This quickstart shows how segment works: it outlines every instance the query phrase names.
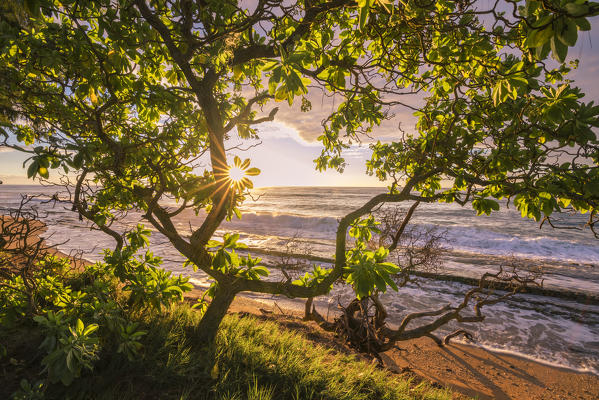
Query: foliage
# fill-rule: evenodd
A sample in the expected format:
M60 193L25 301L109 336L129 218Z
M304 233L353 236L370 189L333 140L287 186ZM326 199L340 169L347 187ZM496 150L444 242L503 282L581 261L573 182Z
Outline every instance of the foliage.
M80 298L80 292L75 292L67 285L65 285L60 275L66 271L70 266L68 260L63 259L53 256L46 256L46 258L39 261L40 269L35 270L32 274L31 280L35 283L35 292L32 294L45 304L52 304L63 308L69 306L74 306ZM0 323L7 325L11 325L18 322L20 319L33 312L29 299L30 289L24 283L22 275L14 275L4 281L7 284L0 286Z
M79 377L83 368L90 370L94 368L92 363L98 359L98 338L92 334L98 329L98 324L91 324L86 327L81 320L77 319L74 327L67 325L63 319L61 313L55 314L50 310L46 316L37 316L33 319L41 325L46 332L46 338L39 347L48 353L41 362L48 374L50 382L60 381L66 386L70 385L75 378Z
M150 231L138 225L136 229L126 234L129 245L115 251L105 250L105 260L107 265L113 269L113 273L124 285L123 290L130 291L129 306L144 307L150 306L159 310L164 306L168 307L173 301L181 300L184 292L192 289L189 279L181 276L171 277L172 273L160 268L161 258L155 256L149 251L145 251L143 255L138 254L140 250L149 245L149 239Z
M348 272L346 281L353 286L358 299L369 296L374 292L375 288L384 293L388 286L397 291L398 287L393 280L392 276L400 272L400 267L390 262L385 262L388 256L389 252L386 248L381 247L375 251L367 250L365 243L359 243L355 248L350 251L347 258L348 262Z
M299 278L292 283L302 286L306 286L317 285L324 281L328 274L328 270L318 265L313 265L311 272L307 272L304 276Z
M273 321L262 321L250 316L229 315L224 320L217 341L217 379L204 380L200 374L208 362L204 356L203 344L195 334L200 316L184 304L179 304L163 314L149 310L139 315L127 315L148 333L140 339L144 349L133 360L121 359L113 348L100 352L92 373L83 373L71 385L15 382L19 387L14 399L39 399L68 398L108 399L115 398L129 399L148 398L177 399L186 398L213 399L249 398L257 392L272 392L270 399L340 399L355 400L378 399L451 399L451 393L446 390L435 389L425 384L416 385L406 377L392 375L377 368L374 364L357 359L354 355L339 354L316 344L296 331L287 329ZM36 345L32 346L26 356L35 357ZM40 330L40 324L23 329ZM13 331L14 336L20 335L25 331ZM105 341L104 335L99 334L100 342Z
M223 243L212 239L207 243L207 247L216 250L209 253L212 259L212 268L223 272L229 275L236 276L251 280L257 280L261 277L270 275L268 269L263 266L258 265L262 259L254 258L249 254L246 256L239 256L234 249L247 249L248 247L244 243L238 242L239 234L230 234L226 233L223 237Z
M127 235L130 245L124 247L117 255L113 252L106 251L105 262L85 266L83 271L72 270L69 260L49 255L39 261L30 278L32 286L26 286L21 276L14 276L0 287L0 325L4 330L35 323L37 327L30 328L42 332L44 338L38 348L46 355L41 359L42 373L46 373L48 379L41 387L42 394L46 389L48 383L60 382L68 387L87 370L93 370L102 352L122 354L130 361L139 360L142 355L143 346L140 339L148 333L131 317L142 310L169 308L173 302L182 299L183 292L191 289L187 278L171 277L171 273L158 268L161 261L147 253L136 257L136 252L148 245L147 232L141 228ZM17 397L34 398L40 387L24 382ZM30 298L35 298L36 309L32 308Z
M258 3L250 8L238 1L136 0L57 1L41 0L3 4L0 26L0 112L5 144L31 155L26 164L30 178L60 178L71 190L73 210L115 239L115 248L105 256L138 308L143 300L158 309L179 296L188 283L156 270L160 260L149 252L135 257L143 239L141 226L129 233L117 231L115 221L136 210L193 265L215 280L214 301L207 307L201 325L206 341L213 341L224 312L237 292L248 291L309 298L326 293L335 281L344 280L353 286L359 298L394 285L390 276L401 269L384 261L385 250L369 251L363 245L377 225L369 216L380 203L409 201L470 203L479 214L490 214L499 208L498 199L509 199L525 217L551 222L552 214L570 209L590 215L587 225L594 233L599 195L599 151L595 130L599 125L599 106L583 102L583 94L566 76L577 63L566 63L568 49L578 40L578 32L590 29L589 18L599 14L599 4L580 0L518 1L495 2L486 10L473 1L330 0ZM411 111L417 120L412 130L372 143L366 171L389 183L388 193L377 196L339 221L334 267L296 281L275 282L262 279L268 274L256 258L238 256L236 235L227 235L221 245L210 241L223 220L241 216L239 208L253 185L248 177L261 172L226 149L235 132L242 141L259 138L256 125L275 119L278 107L263 115L257 109L278 101L281 108L301 100L301 111L311 112L309 94L322 92L342 99L323 123L322 154L316 161L316 168L344 170L343 150L363 140L396 111ZM190 210L205 217L194 221L190 237L178 229L173 217ZM232 166L247 175L238 180L230 176ZM355 239L350 249L345 245L348 228Z
M255 317L231 315L224 319L217 341L216 376L207 380L201 373L211 362L205 358L203 342L198 337L197 323L202 316L185 304L177 304L162 312L149 308L141 312L125 308L117 315L123 319L117 332L108 327L108 319L91 316L85 307L56 311L49 310L33 320L21 319L16 326L0 325L0 337L7 347L7 357L16 357L15 350L24 347L22 336L36 337L18 358L28 367L17 371L14 382L7 380L0 390L0 396L12 387L14 399L105 398L135 399L140 397L172 399L189 398L211 399L248 398L307 399L442 399L451 397L450 392L412 383L406 378L393 376L354 356L339 354L315 344L300 333L286 329L274 321L258 321ZM65 287L79 285L78 289L88 294L94 291L99 282L89 280L89 270L61 277ZM121 305L127 304L127 294L122 292L113 299ZM36 381L42 366L47 369L48 380ZM48 355L37 357L40 349ZM261 393L263 397L251 397Z
M20 383L20 388L12 396L14 400L44 400L44 386L42 381L38 381L32 384L24 378Z

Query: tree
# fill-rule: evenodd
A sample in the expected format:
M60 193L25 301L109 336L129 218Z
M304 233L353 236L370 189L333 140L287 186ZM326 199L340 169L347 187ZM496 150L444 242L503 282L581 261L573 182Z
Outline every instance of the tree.
M3 4L0 45L0 105L6 145L30 153L28 177L47 179L61 172L65 184L71 188L73 209L116 240L111 257L117 261L130 245L126 235L111 227L127 210L142 209L144 219L164 235L194 268L199 268L215 280L199 330L208 344L213 342L219 324L236 294L243 291L277 294L295 298L311 298L327 293L335 282L342 280L353 286L359 300L396 286L392 278L402 267L386 261L388 251L384 246L373 252L365 245L377 223L371 213L382 203L446 201L472 205L480 215L499 209L497 199L508 198L527 217L551 222L552 213L568 208L589 214L588 228L594 229L599 196L598 143L593 128L599 125L597 105L582 102L583 93L566 80L568 47L575 45L578 31L591 29L587 17L599 14L599 4L582 1L505 1L485 10L472 1L305 0L287 3L259 0L254 3L214 0L130 0L68 1L34 0ZM241 217L238 208L253 185L248 177L259 173L250 160L228 159L227 142L235 133L244 140L257 137L256 125L275 119L278 108L262 111L268 103L302 101L302 111L311 111L307 95L314 90L339 96L344 100L323 123L323 153L316 161L317 169L344 168L343 150L352 143L377 134L377 127L396 110L411 110L418 119L414 130L370 145L373 152L366 171L390 183L388 192L375 197L340 220L336 238L335 265L329 269L317 268L301 280L276 282L261 279L269 273L255 258L237 255L237 235L226 235L222 244L210 239L225 218ZM207 214L188 239L173 223L173 217L187 209ZM410 335L428 334L433 327L459 317L457 307L438 311L436 322ZM232 179L232 166L244 173L243 179ZM356 240L352 248L347 249L347 229ZM165 199L176 199L180 207L167 208Z

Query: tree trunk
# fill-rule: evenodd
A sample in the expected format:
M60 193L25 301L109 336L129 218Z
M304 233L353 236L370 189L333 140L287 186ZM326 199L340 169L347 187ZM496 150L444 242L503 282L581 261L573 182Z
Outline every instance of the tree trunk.
M218 287L211 302L203 316L198 326L198 334L206 349L208 359L211 360L210 365L214 364L215 350L215 342L217 333L220 325L238 291L229 285L224 285L219 283Z
M312 312L313 297L309 297L306 301L305 306L304 320L307 320L305 321L311 320Z

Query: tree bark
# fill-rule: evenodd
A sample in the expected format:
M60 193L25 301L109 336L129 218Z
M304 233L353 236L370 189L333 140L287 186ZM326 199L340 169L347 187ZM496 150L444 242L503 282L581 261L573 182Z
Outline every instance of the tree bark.
M305 319L307 321L311 319L312 311L313 297L308 297L305 304L304 317L304 321Z
M199 339L206 349L206 356L209 361L208 365L212 367L215 361L216 351L216 337L221 323L238 291L230 285L220 283L211 302L198 325L198 331Z

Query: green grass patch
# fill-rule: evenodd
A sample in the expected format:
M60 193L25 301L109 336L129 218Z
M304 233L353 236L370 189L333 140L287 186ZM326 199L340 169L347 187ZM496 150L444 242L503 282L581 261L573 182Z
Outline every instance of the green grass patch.
M131 361L121 354L104 352L94 366L93 371L86 372L69 386L64 386L59 383L48 386L45 398L123 399L301 399L451 399L451 392L433 388L425 384L415 385L408 379L395 376L351 355L340 354L315 344L301 334L285 328L273 321L263 321L251 316L228 315L223 322L217 341L217 367L211 370L201 342L194 340L199 314L185 305L177 305L165 314L147 313L136 316L148 331L139 359ZM22 377L31 380L41 372L37 347L39 340L18 340L26 333L30 337L35 326L1 331L3 342L9 343L7 356L3 358L2 367L5 372L12 368L11 376L12 386ZM9 354L16 348L19 354Z
M217 400L248 399L316 399L329 400L450 399L452 393L423 384L416 384L408 378L391 374L352 354L341 353L310 340L300 329L292 329L274 320L265 320L249 315L228 314L221 324L214 351L209 353L198 327L201 314L186 303L174 301L170 291L155 291L154 283L162 276L170 286L174 278L133 265L126 281L139 290L127 292L115 273L117 269L105 264L90 265L83 271L72 271L67 261L49 257L40 263L40 269L32 277L36 284L36 310L30 306L23 282L16 276L0 289L0 399L213 399ZM154 279L132 279L145 271ZM152 302L147 299L163 295L160 301Z

